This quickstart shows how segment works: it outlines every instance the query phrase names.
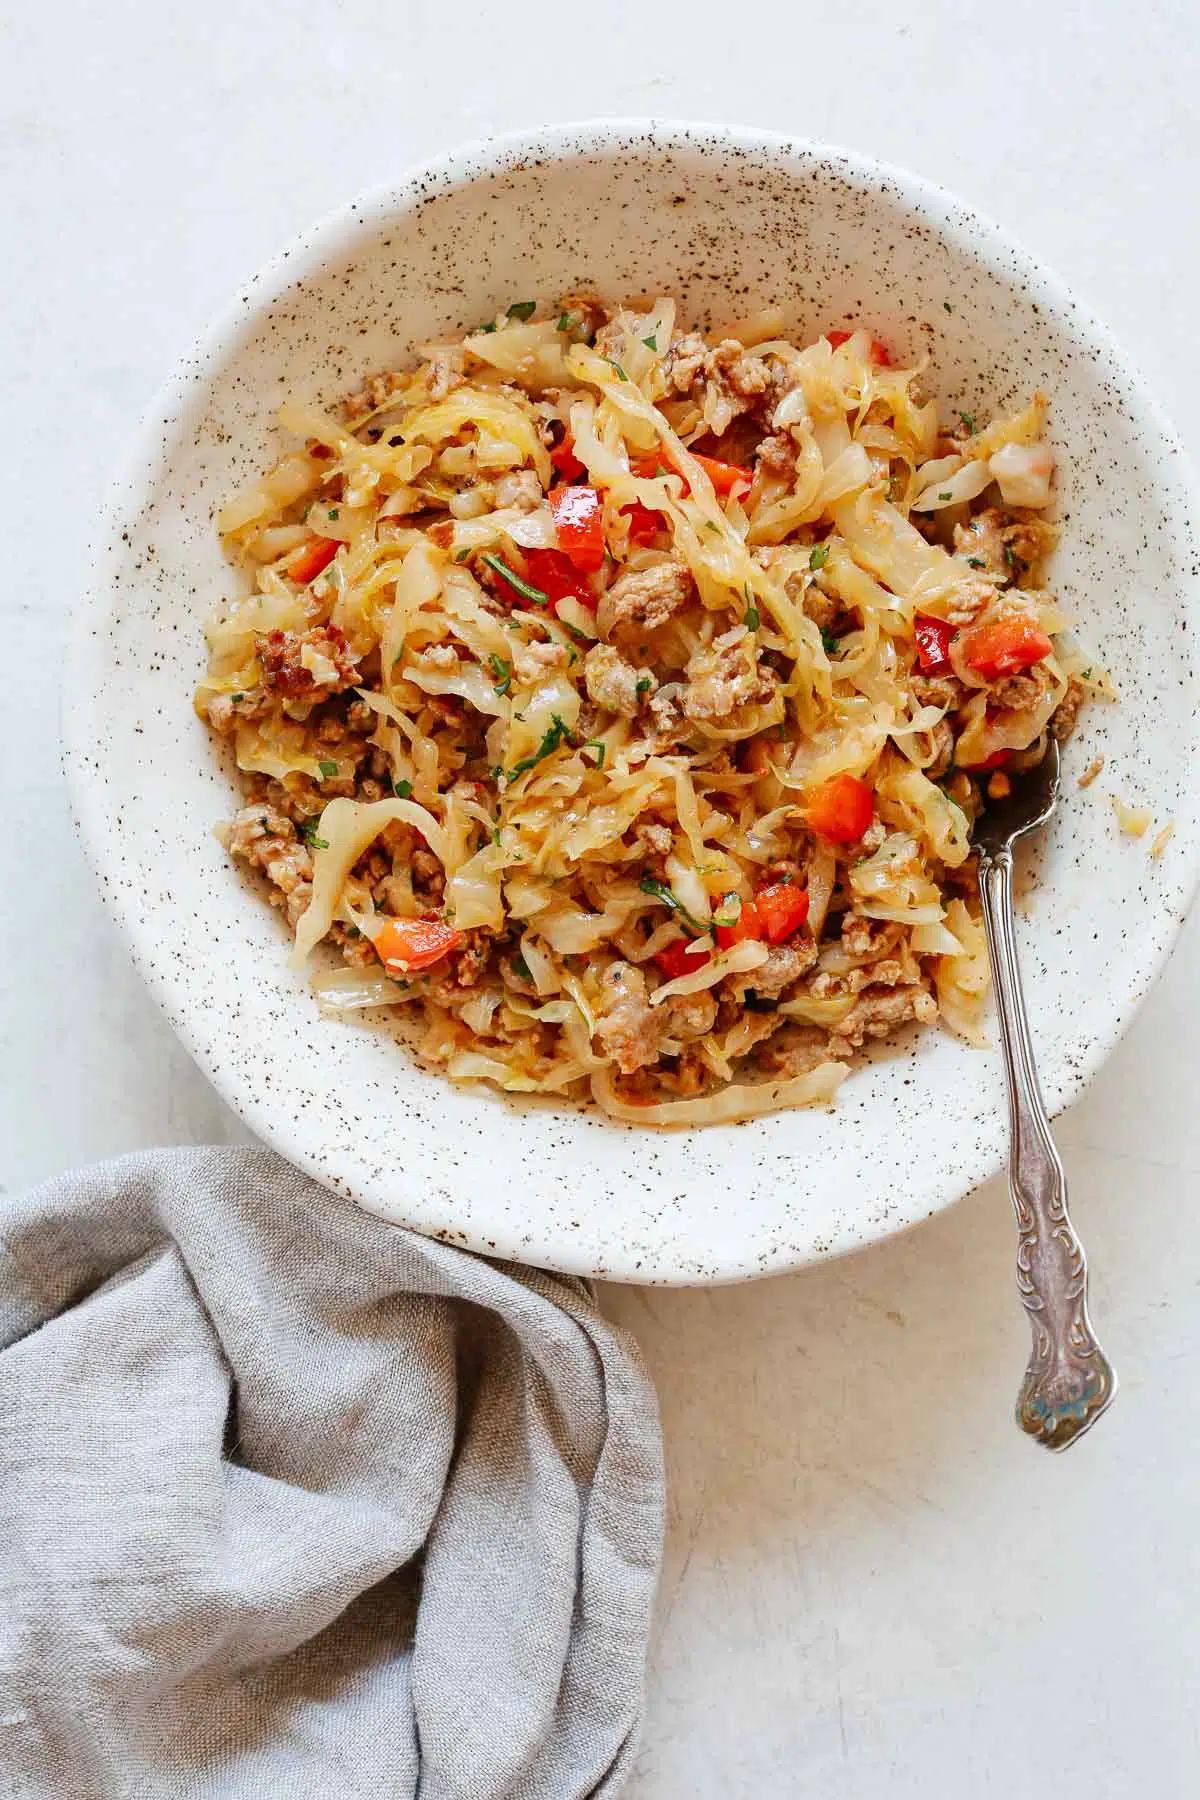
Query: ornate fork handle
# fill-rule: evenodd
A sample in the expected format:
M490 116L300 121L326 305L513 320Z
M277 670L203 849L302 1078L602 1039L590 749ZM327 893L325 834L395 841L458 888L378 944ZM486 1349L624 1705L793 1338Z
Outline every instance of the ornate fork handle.
M1065 1449L1101 1415L1116 1394L1117 1379L1094 1334L1087 1309L1087 1271L1084 1251L1068 1217L1066 1178L1052 1135L1037 1077L1016 949L1011 846L980 857L980 885L984 919L991 955L1008 1089L1010 1139L1009 1188L1018 1228L1017 1284L1032 1327L1033 1349L1015 1409L1020 1428L1051 1449Z

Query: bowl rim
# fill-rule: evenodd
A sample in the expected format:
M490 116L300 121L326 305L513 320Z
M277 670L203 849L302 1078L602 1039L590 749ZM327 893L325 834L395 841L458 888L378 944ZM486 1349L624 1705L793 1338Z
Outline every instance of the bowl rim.
M336 1182L322 1162L292 1141L275 1112L241 1085L225 1062L207 1050L193 1030L185 983L143 928L131 896L117 876L117 855L107 823L109 804L90 726L104 668L98 635L90 630L119 559L120 523L147 498L159 451L192 394L249 321L328 262L348 253L384 207L399 217L424 202L531 159L554 164L597 153L694 151L701 143L761 157L773 153L840 166L862 192L888 187L941 237L970 228L972 259L1008 281L1018 275L1085 343L1105 356L1157 435L1189 514L1200 521L1200 480L1157 394L1109 328L1057 276L995 220L935 181L862 151L761 127L619 115L517 129L464 143L371 185L307 225L244 282L192 340L155 391L105 493L85 552L85 577L71 606L65 639L61 700L62 761L76 832L103 899L150 991L189 1054L235 1112L279 1153L329 1187ZM978 1166L967 1184L950 1169L918 1186L915 1196L881 1218L867 1219L807 1246L780 1238L774 1253L721 1254L708 1244L704 1273L682 1268L672 1245L656 1258L640 1246L636 1266L606 1254L602 1268L579 1241L545 1258L545 1266L621 1281L699 1286L779 1274L848 1253L910 1230L997 1174L1006 1161L1002 1133L990 1147L979 1144ZM1044 1082L1049 1110L1055 1116L1081 1095L1128 1028L1170 956L1200 884L1200 800L1176 820L1173 887L1165 895L1163 923L1110 990L1113 1000L1109 1025L1079 1058L1063 1059ZM452 1235L470 1248L530 1260L528 1250L470 1229ZM1194 584L1186 602L1200 629L1200 585ZM451 1234L428 1219L410 1227L437 1237ZM369 1193L350 1195L368 1210L380 1210ZM1192 762L1200 766L1200 745L1192 737Z

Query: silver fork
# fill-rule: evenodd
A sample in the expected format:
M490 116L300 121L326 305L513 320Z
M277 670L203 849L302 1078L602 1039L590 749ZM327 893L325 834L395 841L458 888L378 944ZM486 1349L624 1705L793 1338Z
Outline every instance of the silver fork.
M980 893L992 967L1008 1091L1010 1139L1009 1188L1018 1228L1017 1284L1032 1327L1033 1348L1016 1404L1017 1423L1047 1448L1063 1450L1084 1433L1107 1408L1116 1394L1117 1378L1094 1334L1087 1308L1087 1267L1083 1248L1068 1216L1066 1179L1038 1082L1016 949L1013 892L1013 846L1019 838L1043 825L1054 812L1059 792L1060 758L1058 742L1051 739L1044 759L1034 769L1012 776L1009 796L990 803L975 824L973 839L978 852Z

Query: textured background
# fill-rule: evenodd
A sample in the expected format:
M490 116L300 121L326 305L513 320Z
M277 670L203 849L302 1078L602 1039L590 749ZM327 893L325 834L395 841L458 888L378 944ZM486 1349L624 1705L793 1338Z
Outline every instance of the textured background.
M1194 78L1200 23L1184 5L1012 5L981 20L946 0L811 11L769 0L735 28L709 0L575 11L530 0L519 10L297 4L262 16L226 0L199 10L148 0L103 10L70 0L58 8L9 9L0 36L8 99L0 123L6 275L0 294L9 520L0 600L8 649L0 897L0 1181L10 1190L74 1162L142 1144L234 1139L241 1130L177 1047L128 967L74 847L56 767L58 649L92 514L112 462L166 369L219 302L300 226L360 188L460 140L552 119L625 113L745 122L854 145L952 185L1060 271L1126 342L1199 454L1195 298L1200 262L1189 212L1200 161ZM1200 1550L1193 1524L1200 1394L1191 1366L1200 1344L1200 1116L1192 1099L1200 929L1194 920L1167 976L1103 1074L1060 1129L1096 1271L1095 1308L1125 1385L1114 1415L1065 1461L1021 1444L1008 1419L1026 1338L1010 1289L1011 1229L998 1183L907 1239L835 1266L758 1286L706 1293L610 1292L608 1305L641 1336L663 1397L674 1498L637 1800L818 1793L825 1800L991 1795L1028 1800L1192 1794L1200 1774L1200 1726L1194 1702Z

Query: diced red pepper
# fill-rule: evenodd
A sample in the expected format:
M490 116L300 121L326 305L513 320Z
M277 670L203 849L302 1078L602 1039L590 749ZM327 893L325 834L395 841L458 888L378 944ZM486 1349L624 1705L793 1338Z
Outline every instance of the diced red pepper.
M691 973L707 964L711 959L711 950L706 946L701 949L692 949L694 940L681 937L656 954L655 960L667 982Z
M914 621L914 635L917 646L919 666L925 674L938 675L952 672L952 665L949 655L949 646L956 633L957 628L945 621L931 616L917 614Z
M707 473L717 496L724 497L738 491L747 492L752 484L753 472L743 466L731 464L691 450L690 455ZM659 460L652 458L634 459L631 463L631 471L641 478L653 478L664 466L672 473L680 473L667 463L667 454L664 448ZM686 478L682 476L685 494L690 491Z
M980 762L959 765L962 769L972 772L979 772L1000 769L1006 767L1011 761L1013 752L1005 747L992 753Z
M879 339L872 335L870 339L869 352L871 360L877 367L892 367L892 362L889 350ZM840 348L853 334L850 330L829 330L824 334L833 349Z
M550 453L550 461L565 483L571 483L577 481L586 474L586 467L574 453L574 439L568 434Z
M989 681L1017 674L1036 664L1050 654L1053 647L1050 638L1035 621L1026 617L1015 616L972 627L962 635L961 652L964 664Z
M438 962L463 942L463 933L436 918L387 919L373 941L377 954L388 969L406 973L423 970Z
M858 841L871 824L874 806L873 793L868 784L847 773L842 773L821 784L810 792L805 809L806 821L811 829L833 842L850 843Z
M563 552L557 550L530 549L522 551L528 568L530 583L546 593L552 611L557 612L558 603L567 598L574 599L593 612L599 604L584 575Z
M806 889L790 883L775 883L759 889L755 898L755 908L762 928L761 933L770 944L777 944L792 936L807 920L809 909L809 896Z
M665 522L661 514L639 502L635 502L621 509L621 514L628 522L629 538L632 543L645 544L653 541L660 530L664 529Z
M331 563L340 547L340 541L315 535L310 543L300 550L285 567L289 579L303 585L310 583Z
M743 493L748 492L753 480L752 471L740 465L735 465L692 451L691 456L706 472L718 497L724 497L738 492Z
M715 927L716 942L719 948L726 949L742 941L757 940L763 936L763 926L755 900L742 900L736 919L732 924L717 923ZM723 897L715 911L718 921L724 913L731 913L740 899L734 892Z
M605 546L601 497L594 487L583 486L559 486L549 496L559 550L567 556L576 568L584 572L595 572L604 562Z

